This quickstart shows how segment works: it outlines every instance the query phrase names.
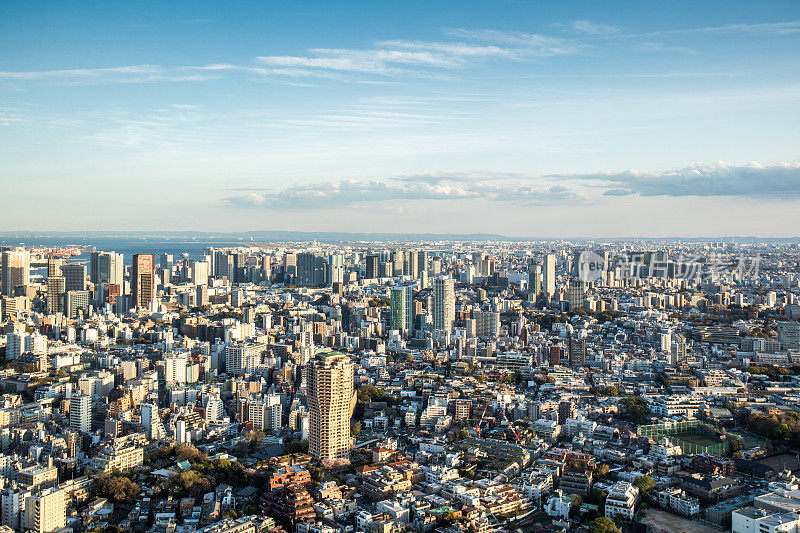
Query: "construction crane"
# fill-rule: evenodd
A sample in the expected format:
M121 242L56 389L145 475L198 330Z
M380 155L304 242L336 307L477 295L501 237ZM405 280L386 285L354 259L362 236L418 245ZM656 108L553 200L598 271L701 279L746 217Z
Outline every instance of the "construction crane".
M488 402L485 406L480 418L479 419L476 426L476 433L478 438L482 437L481 436L481 425L484 419L486 412L488 408Z
M513 433L515 437L516 444L519 444L520 438L519 434L513 426L508 419L505 410L506 409L502 409L502 414L505 421L506 422Z

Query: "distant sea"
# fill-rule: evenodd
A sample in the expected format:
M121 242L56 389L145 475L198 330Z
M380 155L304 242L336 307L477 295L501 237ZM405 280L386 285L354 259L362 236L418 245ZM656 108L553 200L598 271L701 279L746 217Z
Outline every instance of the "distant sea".
M161 254L173 254L175 262L179 260L185 252L190 260L202 257L204 250L210 247L222 248L248 245L248 242L243 240L233 241L194 240L190 237L171 238L157 237L146 237L70 236L66 237L56 236L26 236L22 237L0 236L0 246L58 247L77 246L81 247L84 251L76 260L89 261L91 249L102 251L112 251L123 255L125 264L131 264L133 253L155 254L157 263Z

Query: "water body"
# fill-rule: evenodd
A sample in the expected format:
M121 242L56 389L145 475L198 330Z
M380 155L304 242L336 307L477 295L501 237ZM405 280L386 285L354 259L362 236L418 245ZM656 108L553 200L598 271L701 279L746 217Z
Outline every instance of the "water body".
M26 236L0 236L0 246L64 247L76 245L86 250L73 260L89 261L91 249L102 251L112 251L123 255L125 264L130 266L133 254L155 254L157 263L161 254L172 254L177 262L183 253L187 253L189 259L197 259L201 257L206 249L210 247L218 248L242 246L248 245L250 241L240 240L223 240L201 239L193 240L184 236L175 238L155 237L61 236Z

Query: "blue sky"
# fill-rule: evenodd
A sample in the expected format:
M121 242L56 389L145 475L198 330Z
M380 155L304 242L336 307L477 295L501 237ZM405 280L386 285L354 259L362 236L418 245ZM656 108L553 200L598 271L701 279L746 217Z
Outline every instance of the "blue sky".
M11 201L0 210L0 229L288 230L486 232L535 237L585 236L796 235L800 209L800 4L796 2L224 2L116 3L4 2L0 14L0 180Z

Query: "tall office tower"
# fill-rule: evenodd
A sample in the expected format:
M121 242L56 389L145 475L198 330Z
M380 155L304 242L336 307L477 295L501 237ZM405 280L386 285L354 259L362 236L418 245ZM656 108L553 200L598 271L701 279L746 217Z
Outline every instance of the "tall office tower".
M404 275L405 271L404 266L405 258L405 254L403 250L399 250L391 253L392 273L393 276L400 276Z
M543 277L543 286L542 290L548 297L552 297L555 294L556 284L555 254L547 254L544 258L542 271Z
M191 282L195 285L207 285L209 276L210 268L209 263L205 261L190 260L188 265L190 269Z
M38 533L50 533L66 528L66 509L67 505L66 490L51 488L26 497L24 508L24 529L29 532Z
M391 321L391 329L403 331L413 329L413 286L407 284L406 286L394 287L391 292L390 299Z
M343 283L344 279L344 256L341 254L332 254L328 256L327 271L327 276L326 283L331 286L335 283Z
M46 283L47 289L47 294L46 301L48 312L52 314L63 312L64 306L64 295L66 291L65 286L65 278L61 276L52 275L54 276L48 276Z
M290 278L295 277L297 272L297 255L294 253L286 253L283 257L283 265L284 271L286 276Z
M0 296L14 297L14 289L18 286L28 285L30 273L30 258L29 251L23 248L15 248L17 249L3 251L0 261Z
M94 251L91 253L90 278L95 285L102 284L111 284L122 285L124 280L124 262L122 254L117 254L114 252L104 252Z
M311 286L315 287L323 285L325 281L326 266L323 258L310 253L303 252L297 254L296 262L297 270L297 284L303 286Z
M586 292L586 284L581 280L573 278L569 280L568 289L568 299L570 307L570 311L574 311L583 306L583 302Z
M800 348L800 323L792 321L790 322L777 322L777 334L781 349L787 350Z
M365 259L366 265L366 271L365 278L370 279L374 279L380 277L380 263L381 263L379 255L373 254L375 255L367 255Z
M167 254L165 253L160 255L160 268L163 270L171 271L174 264L174 256L171 254Z
M73 263L71 264L64 264L61 268L65 281L65 291L81 291L86 290L86 266L82 264L77 264Z
M89 291L67 291L64 295L64 308L63 313L69 318L78 318L78 315L82 310L85 314L89 309L89 303L91 300L91 296L89 295Z
M150 254L134 254L131 271L131 284L132 306L138 308L147 308L151 303L155 297L154 262L154 255Z
M223 270L223 261L228 262L224 257L226 252L219 250L214 250L212 254L213 256L213 267L212 271L214 277L221 277L224 275Z
M435 330L451 331L453 323L455 319L455 287L453 279L444 277L437 277L434 281L434 311L433 315L434 327Z
M420 269L419 259L419 255L418 251L411 251L407 253L406 264L406 274L415 279L418 278Z
M205 285L198 285L196 289L196 305L200 307L204 306L209 305L210 301L209 302L208 287Z
M245 281L246 264L247 260L247 255L243 253L231 253L233 272L232 283L241 283Z
M91 429L91 397L84 394L75 395L70 398L69 417L70 425L70 429L84 433L89 433Z
M319 353L307 366L308 402L310 413L310 425L309 452L314 459L320 461L343 459L348 459L351 442L350 429L350 422L355 401L353 386L353 364L347 355L337 352Z
M427 272L427 262L428 258L427 251L421 250L417 252L418 271L421 275L422 272Z
M61 276L62 274L61 270L62 262L62 257L51 256L53 257L48 257L47 264L47 277L56 276Z
M540 264L530 263L528 270L528 290L529 294L534 295L538 295L542 290L542 269Z
M262 271L262 275L263 279L267 281L271 279L272 261L271 256L267 255L263 255L260 259L260 266Z

